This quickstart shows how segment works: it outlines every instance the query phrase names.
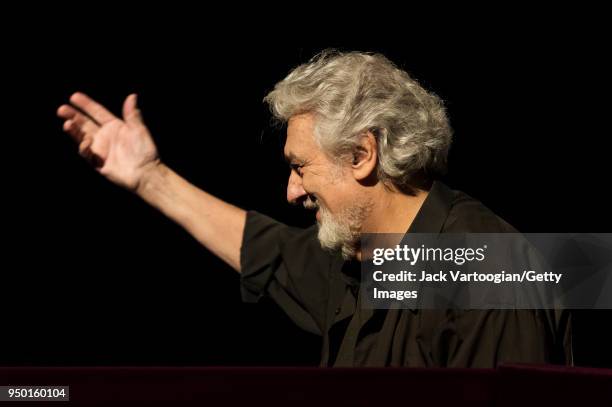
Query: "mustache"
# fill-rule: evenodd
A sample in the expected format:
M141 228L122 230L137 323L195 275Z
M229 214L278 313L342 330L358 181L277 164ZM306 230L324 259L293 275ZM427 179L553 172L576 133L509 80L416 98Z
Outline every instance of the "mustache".
M317 209L319 208L319 204L317 201L316 197L310 195L309 194L303 202L303 205L305 209L312 210Z

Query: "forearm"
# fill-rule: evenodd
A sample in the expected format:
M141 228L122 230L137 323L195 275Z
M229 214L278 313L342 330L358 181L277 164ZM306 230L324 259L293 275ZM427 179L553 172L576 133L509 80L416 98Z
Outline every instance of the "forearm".
M187 181L162 163L157 163L148 170L136 189L136 193L147 202L158 209L171 219L183 227L195 238L209 250L227 263L240 273L240 253L246 218L246 211L225 202L203 191Z

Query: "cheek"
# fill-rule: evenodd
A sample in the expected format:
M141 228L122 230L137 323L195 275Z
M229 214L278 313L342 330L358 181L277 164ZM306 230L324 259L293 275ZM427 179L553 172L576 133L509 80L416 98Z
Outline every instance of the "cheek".
M303 175L301 180L303 189L309 194L318 194L321 188L321 182L322 180L320 176L306 172Z
M332 213L335 214L341 213L344 208L350 205L350 195L346 195L346 191L342 189L340 185L334 184L323 188L317 193L315 194L320 205Z
M307 193L315 195L320 204L329 210L330 212L335 213L343 209L347 200L352 198L350 182L342 176L345 174L332 173L331 168L315 168L319 171L312 170L304 173L302 180L302 186Z

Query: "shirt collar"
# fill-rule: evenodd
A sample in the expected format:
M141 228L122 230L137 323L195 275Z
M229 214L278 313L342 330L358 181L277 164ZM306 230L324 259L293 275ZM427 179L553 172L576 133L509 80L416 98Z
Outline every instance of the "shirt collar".
M442 230L448 216L453 203L454 193L450 188L440 181L434 181L430 189L426 198L406 233L440 233ZM361 272L360 263L355 260L343 261L340 257L342 275L351 286L358 286L361 278Z
M442 230L451 209L454 197L454 192L441 181L434 181L424 202L407 231L407 233L440 233Z

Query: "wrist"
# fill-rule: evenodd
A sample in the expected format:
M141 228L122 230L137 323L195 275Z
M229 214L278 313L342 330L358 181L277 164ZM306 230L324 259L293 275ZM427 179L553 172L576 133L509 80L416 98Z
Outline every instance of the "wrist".
M133 191L138 195L143 198L149 193L157 188L164 180L169 170L169 168L158 159L155 159L143 167L141 175L137 184Z

